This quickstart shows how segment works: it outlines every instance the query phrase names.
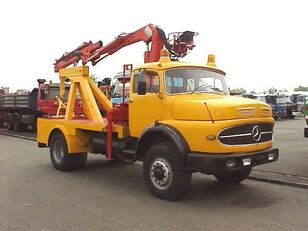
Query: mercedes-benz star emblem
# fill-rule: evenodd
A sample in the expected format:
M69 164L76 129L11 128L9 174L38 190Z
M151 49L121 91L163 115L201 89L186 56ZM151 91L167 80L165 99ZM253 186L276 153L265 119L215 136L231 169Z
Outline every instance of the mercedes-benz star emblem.
M254 141L258 142L261 138L261 131L259 127L259 125L258 127L257 125L253 127L251 134Z

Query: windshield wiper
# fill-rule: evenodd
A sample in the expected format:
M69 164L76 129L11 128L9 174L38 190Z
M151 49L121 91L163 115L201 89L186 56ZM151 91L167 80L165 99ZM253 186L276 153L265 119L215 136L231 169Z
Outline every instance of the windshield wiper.
M190 92L192 94L199 89L209 84L206 83L204 84L203 84L197 87Z
M213 86L207 84L207 83L202 85L201 85L197 87L189 93L193 94L195 91L196 91L205 86L206 86L210 89L213 91L206 91L204 92L211 93L224 94L224 92L223 92L219 89Z

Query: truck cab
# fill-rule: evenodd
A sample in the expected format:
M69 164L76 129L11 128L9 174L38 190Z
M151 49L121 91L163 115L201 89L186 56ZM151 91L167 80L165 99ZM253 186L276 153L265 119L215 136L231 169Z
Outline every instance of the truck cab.
M297 96L297 103L298 111L302 116L304 112L304 107L306 100L308 96L307 92L306 94L302 94Z
M57 98L59 95L60 88L60 84L58 83L54 83L50 82L46 84L44 79L38 79L38 84L39 82L38 89L34 90L37 91L34 95L32 100L31 101L32 103L36 102L35 108L37 108L37 112L40 116L41 117L52 117L56 116L59 102L58 102ZM83 113L82 109L81 102L77 96L74 109L75 116L80 118ZM62 100L63 100L65 104L67 101L70 88L70 84L66 84L65 87L64 95ZM65 112L65 108L61 108L61 109L58 116L63 116Z
M271 145L273 121L271 117L271 110L269 105L252 99L242 98L230 96L225 80L225 73L221 70L215 67L190 64L178 62L171 62L164 65L146 64L135 69L132 76L129 103L129 132L132 137L140 137L144 133L146 128L153 126L166 126L177 130L189 145L189 149L193 152L198 153L232 153L246 151L255 151L256 149L266 149ZM241 133L245 130L253 129L253 125L260 124L264 127L264 131L267 135L257 142ZM243 128L241 124L246 124ZM235 127L239 126L239 130Z
M114 78L113 80L114 82L113 88L111 94L111 102L119 104L119 103L123 102L123 98L124 99L124 102L128 102L129 97L130 81L130 73L125 74L125 78L123 75L123 72L119 72ZM123 96L123 92L124 92L124 97ZM123 86L124 87L124 91L123 90ZM125 80L125 85L124 83Z
M270 94L269 93L266 97L266 104L267 102L270 106L271 104L273 117L276 120L280 118L287 118L287 103L285 99L282 95Z
M307 95L307 93L303 92L296 92L294 93L290 96L291 100L296 106L295 105L295 110L293 111L293 115L296 116L303 116L303 110L305 99L305 98Z

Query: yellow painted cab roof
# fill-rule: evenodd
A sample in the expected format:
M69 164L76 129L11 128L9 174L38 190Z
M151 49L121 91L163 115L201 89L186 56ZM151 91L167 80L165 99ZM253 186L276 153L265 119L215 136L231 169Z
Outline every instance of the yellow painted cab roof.
M161 70L159 71L166 70L171 68L186 67L194 67L205 68L213 71L218 72L224 75L225 75L225 72L222 70L216 67L211 66L204 64L191 63L187 62L173 61L169 61L171 62L155 62L142 64L135 67L134 69L148 69Z

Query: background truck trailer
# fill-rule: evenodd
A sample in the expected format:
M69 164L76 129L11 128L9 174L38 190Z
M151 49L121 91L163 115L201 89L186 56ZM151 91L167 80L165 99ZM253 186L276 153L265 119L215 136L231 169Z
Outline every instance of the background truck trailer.
M0 119L1 125L5 124L8 130L18 131L25 130L29 125L35 128L36 124L37 118L42 117L51 117L56 116L58 107L58 103L56 98L59 93L59 83L53 83L45 84L45 79L38 79L38 88L34 88L31 92L21 92L14 94L0 94ZM80 115L82 112L80 101L77 100L75 110L76 115ZM69 86L66 86L66 97L69 90ZM63 113L64 109L62 109L59 114Z

